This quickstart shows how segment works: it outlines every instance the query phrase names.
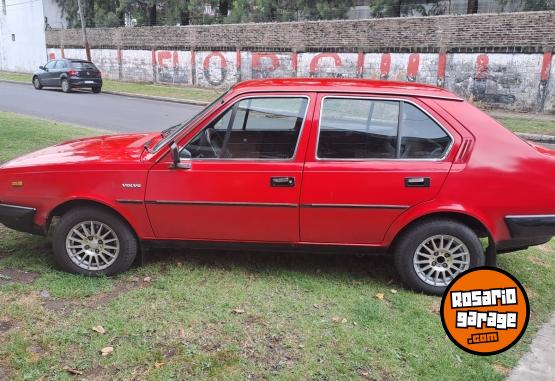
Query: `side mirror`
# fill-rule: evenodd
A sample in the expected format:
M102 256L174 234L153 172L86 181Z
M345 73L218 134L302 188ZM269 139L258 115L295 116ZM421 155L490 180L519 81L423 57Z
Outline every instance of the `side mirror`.
M39 69L45 71L46 70L44 66L40 65L42 66L39 66Z
M173 161L172 168L177 169L191 169L192 167L192 163L189 157L188 159L187 159L183 161L181 160L179 148L175 142L171 144L170 151Z

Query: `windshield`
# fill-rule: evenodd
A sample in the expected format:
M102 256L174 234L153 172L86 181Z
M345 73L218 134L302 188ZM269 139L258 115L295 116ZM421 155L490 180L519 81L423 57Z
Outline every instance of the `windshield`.
M194 123L210 109L216 104L222 102L223 104L223 98L230 92L227 91L203 109L189 120L178 124L167 129L162 132L162 139L153 147L152 152L156 152L170 142L182 131Z

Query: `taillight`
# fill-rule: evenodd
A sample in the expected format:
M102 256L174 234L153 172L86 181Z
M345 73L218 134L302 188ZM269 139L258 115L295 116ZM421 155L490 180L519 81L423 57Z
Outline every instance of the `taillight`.
M101 76L101 71L97 71L97 77L101 78L102 74Z
M71 69L68 71L68 75L71 76L77 76L77 71L73 69Z

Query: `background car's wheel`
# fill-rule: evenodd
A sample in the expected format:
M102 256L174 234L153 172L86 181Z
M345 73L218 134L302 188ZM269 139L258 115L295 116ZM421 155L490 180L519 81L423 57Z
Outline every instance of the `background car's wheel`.
M54 232L53 241L54 255L57 262L64 270L74 273L89 275L114 275L128 270L132 264L138 252L138 242L131 228L116 214L104 209L91 207L85 207L71 210L63 215Z
M38 76L34 76L36 77L33 77L33 84L35 89L39 90L43 87Z
M92 87L92 92L95 93L100 93L101 91L101 86L94 86L96 87Z
M410 228L400 236L394 248L395 264L404 284L413 290L435 295L441 295L452 280L461 273L471 268L484 265L485 261L484 250L478 237L472 229L465 225L456 221L445 219L438 219L423 222Z
M61 86L62 90L64 93L68 93L71 92L71 87L69 83L68 79L65 78L61 80Z

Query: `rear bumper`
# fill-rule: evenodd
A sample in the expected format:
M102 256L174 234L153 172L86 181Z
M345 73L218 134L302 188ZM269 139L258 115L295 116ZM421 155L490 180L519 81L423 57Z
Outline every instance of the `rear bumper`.
M547 242L555 235L555 215L516 215L514 216L506 216L505 221L511 234L511 239L497 244L499 249L505 251L509 251L522 249Z
M36 213L36 209L34 208L25 207L14 205L0 204L0 222L7 227L15 230L35 234L42 234L41 229L34 225L34 217Z
M71 77L69 81L71 86L74 87L91 87L102 86L102 79L100 78L89 78L85 79L83 78L79 78ZM88 82L93 82L91 83L86 83Z

